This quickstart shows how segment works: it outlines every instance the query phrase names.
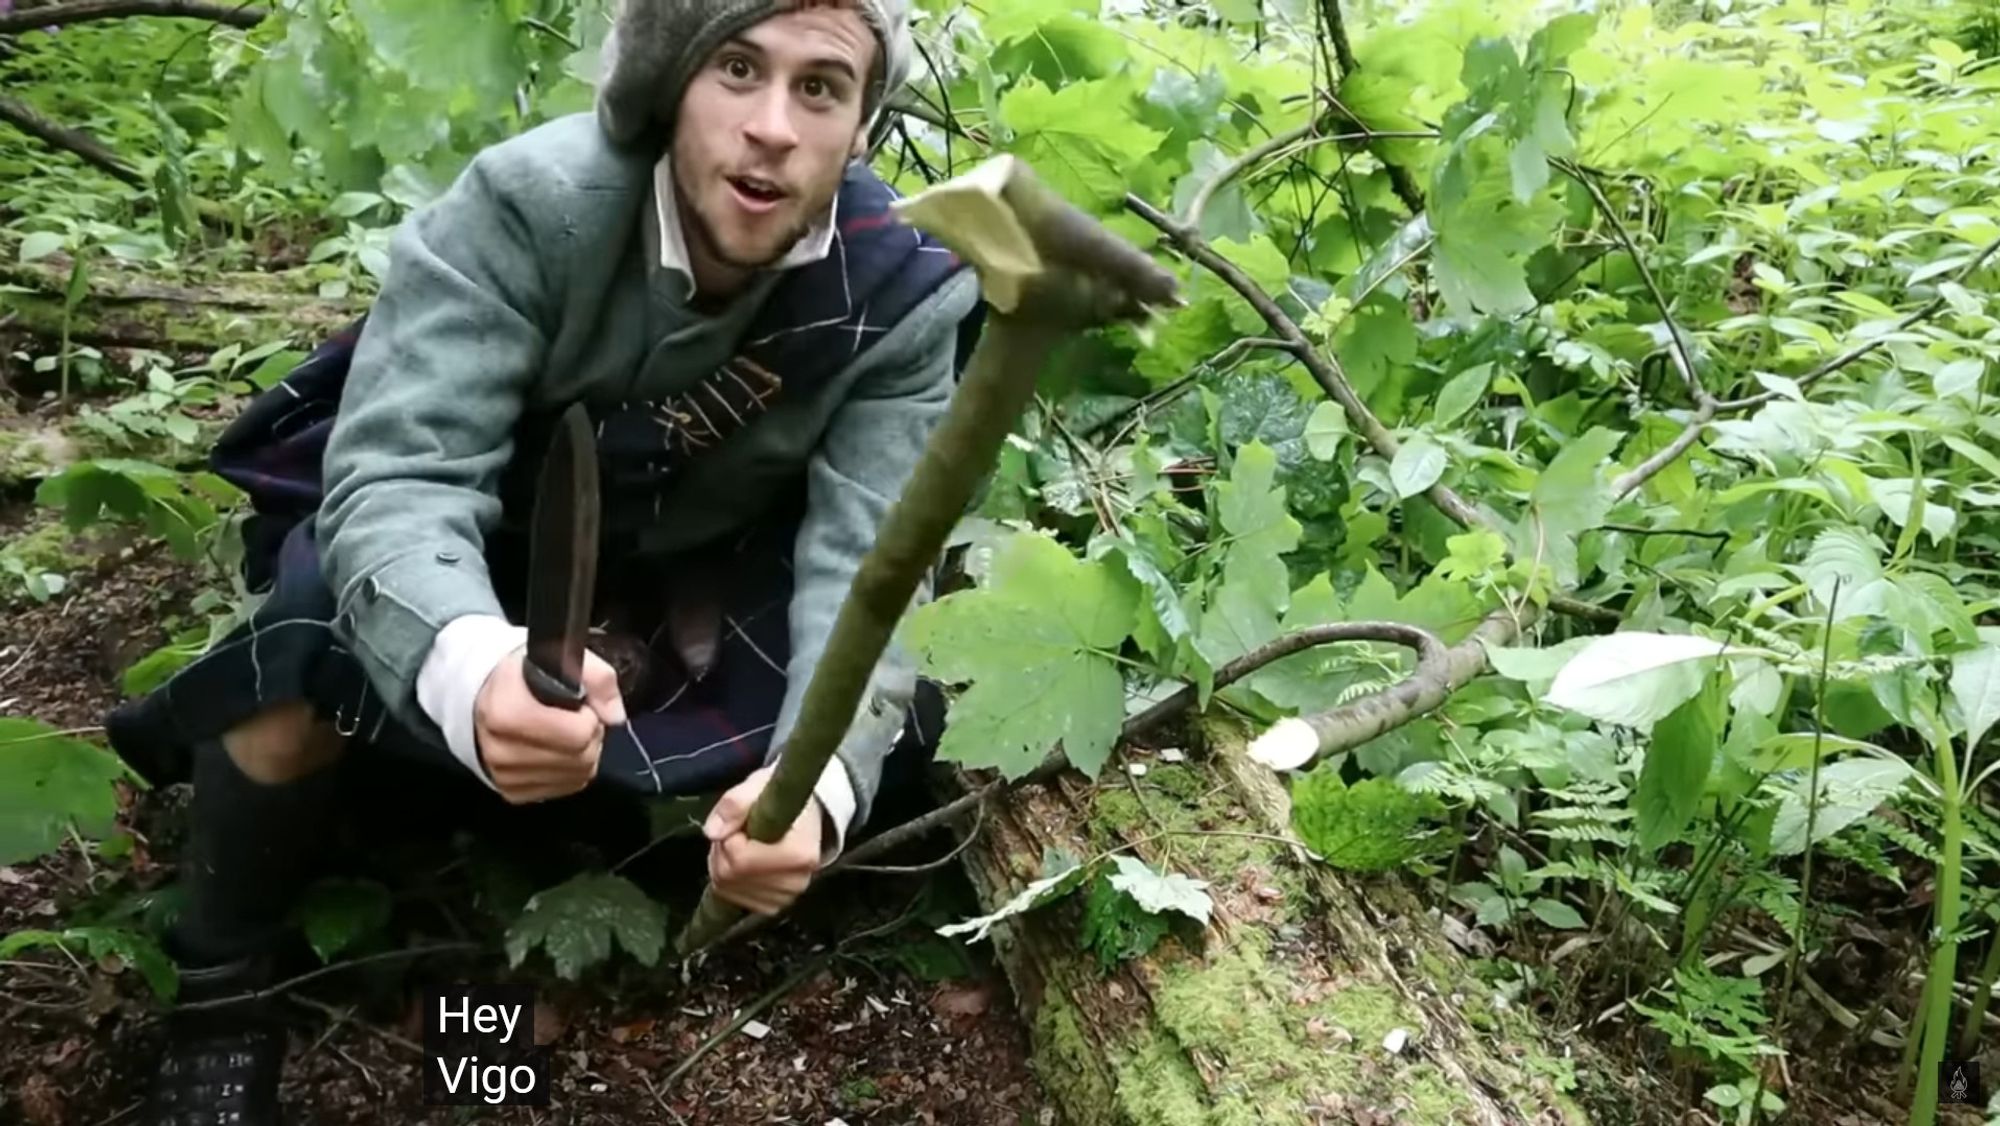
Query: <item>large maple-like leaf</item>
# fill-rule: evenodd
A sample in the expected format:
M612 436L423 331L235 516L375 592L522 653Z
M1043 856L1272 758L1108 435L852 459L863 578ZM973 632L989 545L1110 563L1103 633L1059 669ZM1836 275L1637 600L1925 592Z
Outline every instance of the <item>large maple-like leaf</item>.
M630 881L605 872L583 873L534 896L506 933L505 945L511 966L518 967L536 946L543 947L560 977L574 981L583 971L609 958L614 941L647 967L655 964L665 943L667 918L664 908Z
M988 586L951 595L918 609L909 616L903 640L921 656L926 674L944 681L970 685L953 703L938 755L971 767L996 767L1012 780L1030 772L1059 741L1071 765L1093 777L1107 760L1123 719L1124 684L1119 668L1110 655L1135 628L1140 590L1121 563L1113 559L1081 560L1046 535L1026 533L1014 537L997 552Z

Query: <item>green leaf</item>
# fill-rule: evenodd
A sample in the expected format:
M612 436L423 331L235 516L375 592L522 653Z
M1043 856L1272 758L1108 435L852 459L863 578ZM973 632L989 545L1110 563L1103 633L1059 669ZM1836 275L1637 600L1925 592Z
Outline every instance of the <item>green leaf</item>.
M1554 646L1544 647L1498 647L1486 643L1487 656L1493 670L1501 676L1527 684L1546 694L1547 687L1582 648L1590 644L1593 639L1589 635L1569 639Z
M984 939L995 924L1005 919L1022 914L1068 894L1080 885L1087 870L1073 857L1051 848L1044 854L1043 875L1025 886L1021 891L992 913L936 928L936 934L945 937L967 935L966 942L977 942Z
M1529 911L1547 925L1562 929L1584 929L1587 924L1578 912L1567 903L1547 898L1537 898L1529 904Z
M1175 873L1160 873L1133 856L1122 854L1112 858L1118 872L1109 876L1111 885L1132 897L1143 910L1155 914L1176 911L1206 926L1213 904L1206 890L1208 883Z
M1825 529L1814 539L1802 569L1804 581L1821 607L1834 606L1834 620L1841 621L1867 614L1880 607L1884 583L1883 550L1879 539L1850 526L1836 526Z
M305 892L294 911L294 916L322 961L330 962L338 953L371 934L379 932L390 920L392 904L389 890L377 881L362 879L331 878L318 881Z
M1864 818L1915 776L1909 764L1897 759L1885 759L1870 756L1821 765L1819 777L1820 797L1816 812L1808 808L1807 791L1810 775L1802 771L1791 786L1782 789L1771 835L1771 851L1779 856L1799 854L1811 843L1823 841ZM1806 838L1809 814L1813 823L1810 843Z
M1357 871L1385 871L1428 853L1437 833L1428 823L1444 817L1444 805L1435 795L1410 792L1388 778L1370 777L1349 788L1331 766L1323 765L1297 778L1292 787L1292 826L1306 845L1334 867Z
M1723 702L1719 681L1710 677L1704 689L1675 708L1655 725L1633 801L1638 846L1653 852L1675 839L1686 826L1698 807L1720 743Z
M178 995L179 975L176 966L149 934L121 927L81 926L58 931L32 929L15 931L0 938L0 960L11 959L21 951L37 947L51 947L75 953L78 948L90 960L116 959L119 963L138 969L157 999L170 1002Z
M666 942L666 909L625 878L604 872L586 872L534 895L506 932L505 944L511 967L518 967L537 946L543 948L561 978L575 981L582 972L608 959L615 943L644 965L654 966Z
M17 864L36 859L57 847L72 829L84 837L100 838L115 830L118 805L115 781L137 779L114 754L32 719L0 718L0 864Z
M1014 780L1033 770L1058 741L1072 765L1094 778L1108 757L1123 720L1124 684L1119 668L1110 657L1134 628L1140 591L1122 566L1110 560L1081 561L1047 535L1024 532L1011 538L996 554L989 584L982 588L954 593L917 609L906 620L904 639L920 656L925 673L947 683L970 683L971 687L953 701L938 756L971 767L992 767Z
M1476 405L1485 397L1492 378L1493 366L1489 363L1481 363L1460 373L1447 383L1438 394L1436 410L1432 422L1435 426L1447 426Z
M1446 468L1448 458L1444 448L1426 434L1417 433L1401 444L1390 464L1390 478L1399 500L1423 493L1437 483Z
M1546 697L1548 702L1603 722L1638 728L1650 728L1700 691L1711 660L1721 657L1768 655L1762 650L1740 647L1703 637L1632 630L1597 637L1580 649L1555 678Z
M18 249L18 260L24 263L38 260L63 249L66 243L66 236L58 232L39 231L30 233L23 238Z
M1262 591L1284 592L1289 586L1281 556L1296 548L1304 528L1287 510L1285 490L1275 484L1277 461L1275 451L1260 441L1254 441L1239 449L1228 480L1215 485L1219 517L1231 541L1224 569L1225 582L1242 582ZM1281 597L1273 607L1282 608Z
M1052 189L1080 208L1105 213L1120 205L1135 169L1143 166L1155 153L1165 136L1139 123L1131 111L1131 87L1124 80L1104 79L1070 83L1057 91L1032 78L1015 85L1001 100L1002 121L1017 135L1013 151L1030 164Z
M1133 898L1114 887L1108 878L1101 876L1094 881L1084 908L1081 935L1084 948L1096 954L1101 968L1108 973L1122 962L1149 953L1172 929L1172 918L1143 910Z
M1975 748L1995 722L2000 720L2000 646L1986 645L1981 648L1953 655L1949 690L1965 725L1967 749Z
M1600 476L1624 435L1602 428L1594 428L1581 438L1568 442L1537 478L1530 499L1549 534L1573 536L1600 523L1611 502L1609 492L1600 482Z
M1344 410L1337 404L1329 401L1321 403L1313 409L1304 433L1305 440L1311 456L1320 460L1329 460L1337 454L1340 442L1350 435Z

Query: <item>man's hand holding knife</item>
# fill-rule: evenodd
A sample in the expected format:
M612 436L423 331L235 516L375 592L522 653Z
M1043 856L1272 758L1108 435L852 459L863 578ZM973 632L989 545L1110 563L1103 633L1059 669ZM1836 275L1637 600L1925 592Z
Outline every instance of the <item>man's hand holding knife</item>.
M532 527L525 645L514 646L482 681L474 706L473 729L478 759L505 800L518 805L581 792L595 778L607 728L628 722L614 669L585 645L596 575L599 528L598 467L594 429L582 405L565 411L541 470ZM804 890L821 863L822 806L810 800L790 832L769 845L748 838L747 814L773 771L765 767L723 795L702 829L710 841L709 875L718 894L746 910L774 915Z

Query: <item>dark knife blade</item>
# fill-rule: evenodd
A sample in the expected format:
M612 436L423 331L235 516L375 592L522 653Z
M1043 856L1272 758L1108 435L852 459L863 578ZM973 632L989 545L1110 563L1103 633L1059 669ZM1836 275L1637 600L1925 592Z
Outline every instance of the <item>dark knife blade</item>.
M567 409L556 429L540 472L530 534L526 619L527 647L524 674L531 691L544 705L578 709L586 696L581 680L596 578L600 511L598 467L593 426L581 403Z

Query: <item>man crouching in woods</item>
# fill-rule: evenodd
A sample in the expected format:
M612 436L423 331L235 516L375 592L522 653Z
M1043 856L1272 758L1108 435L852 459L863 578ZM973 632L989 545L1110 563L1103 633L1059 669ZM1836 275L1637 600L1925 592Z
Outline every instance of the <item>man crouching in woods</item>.
M707 821L708 875L718 894L753 912L782 911L869 816L892 749L934 746L935 726L912 705L917 681L909 660L892 646L806 813L778 844L751 842L742 823L788 733L855 570L945 408L978 323L977 278L944 248L891 216L893 193L860 159L911 58L905 0L626 0L616 16L595 112L564 117L482 152L443 197L411 216L395 236L386 284L364 321L323 346L235 421L215 452L215 467L251 496L245 579L266 598L252 620L153 694L122 706L108 722L114 747L152 782L193 781L184 906L169 940L187 1002L237 995L269 982L289 911L325 849L338 765L362 750L445 771L496 807L727 792ZM587 705L577 712L539 704L523 677L526 532L538 463L559 414L581 400L595 423L605 500ZM182 1006L172 1019L149 1120L158 1124L274 1122L285 1039L271 1015L251 1006Z

